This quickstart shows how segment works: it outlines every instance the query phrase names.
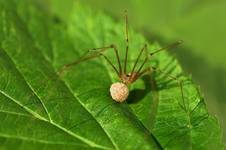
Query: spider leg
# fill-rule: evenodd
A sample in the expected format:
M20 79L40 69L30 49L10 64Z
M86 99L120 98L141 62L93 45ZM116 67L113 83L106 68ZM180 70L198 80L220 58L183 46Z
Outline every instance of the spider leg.
M141 55L142 55L143 51L146 50L147 50L147 45L146 43L142 49L141 49L139 54L134 64L131 74L133 74L134 71L139 60Z
M117 48L115 45L112 44L109 46L98 48L91 49L89 50L82 56L77 60L71 63L67 64L66 64L60 69L58 73L61 75L68 69L73 66L85 61L96 58L100 56L104 56L105 60L107 60L108 63L112 66L115 71L116 71L117 75L120 75L122 71L120 62ZM116 56L117 58L118 63L119 67L119 72L116 68L108 58L102 53L105 51L110 49L113 48Z
M119 72L110 60L106 55L104 55L102 51L98 52L99 54L100 55L104 57L106 61L110 64L115 71L119 77L120 77L122 73L122 69L120 60L117 47L115 46L117 45L112 44L107 48L113 48L116 56L119 69ZM95 51L95 49L94 49L90 51Z
M153 72L152 67L149 67L147 68L142 71L138 73L138 78L139 78L145 75L146 74L151 74Z
M144 66L150 58L148 54L147 46L146 44L144 50L146 51L147 57L146 55L145 59L139 68L137 72L137 73L139 77L140 72Z
M154 56L153 55L164 50L166 50L170 48L175 47L184 42L182 40L178 40L180 41L177 41L171 44L166 46L154 51L155 52L150 53L148 52L147 47L143 49L146 51L147 55L144 61L140 67L137 72L139 74L143 67L147 62L150 58L150 56ZM137 61L135 64L136 66ZM138 58L140 57L139 55Z
M150 56L152 56L157 53L161 51L169 49L177 46L183 43L183 41L181 40L179 40L171 44L161 48L151 53L150 52Z
M115 47L117 46L113 44L112 43L111 48L113 48L116 56L119 69L119 71L118 75L121 76L122 74L122 69L120 60L117 47Z
M126 50L125 58L124 63L124 74L126 74L127 63L128 53L129 45L128 30L128 19L127 10L125 10L124 14L125 12L125 36Z
M120 77L120 73L119 72L116 68L112 63L108 57L102 53L99 54L102 55L106 61L110 64L117 74L119 78Z
M147 56L144 61L139 68L137 72L139 74L142 69L149 59Z
M180 87L181 97L182 95L182 100L185 111L187 111L186 104L185 106L185 101L183 89L183 85L181 80L180 80L176 77L171 75L167 75L168 78L176 81L179 87ZM143 71L138 74L138 78L146 74L146 73L150 73L149 74L153 72L159 72L164 74L168 74L167 73L158 68L153 67L149 67L143 70Z

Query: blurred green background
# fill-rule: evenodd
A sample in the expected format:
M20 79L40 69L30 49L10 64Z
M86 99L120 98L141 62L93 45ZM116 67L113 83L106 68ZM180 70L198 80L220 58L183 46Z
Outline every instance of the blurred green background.
M224 135L224 144L226 144L226 66L226 0L191 0L187 1L183 0L126 0L119 0L110 1L102 0L80 0L80 3L83 3L98 11L101 10L112 16L117 21L123 19L123 10L127 9L129 13L129 26L134 28L139 32L143 33L149 41L158 41L162 45L166 45L178 40L183 40L184 44L178 47L175 51L171 51L172 55L176 56L185 70L186 74L191 75L195 81L200 86L211 114L216 115L223 129ZM59 0L53 0L55 1L59 1L59 5L55 6L57 10L62 10L60 15L64 15L68 13L64 11L70 10L72 0L65 1Z

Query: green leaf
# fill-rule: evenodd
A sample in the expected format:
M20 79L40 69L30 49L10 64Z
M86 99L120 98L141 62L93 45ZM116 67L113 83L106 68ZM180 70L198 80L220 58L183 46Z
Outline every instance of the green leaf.
M160 53L149 63L163 69L166 74L156 73L138 80L131 88L131 96L126 103L117 103L112 100L109 94L109 85L117 80L116 74L102 58L88 61L72 67L61 77L58 72L65 64L70 63L79 58L87 49L104 46L115 42L120 50L120 56L123 56L125 47L123 33L124 27L123 23L115 23L112 19L100 12L94 12L88 8L82 6L78 3L73 4L70 14L66 20L52 14L52 10L39 1L0 1L0 40L1 44L0 57L0 117L1 121L0 128L1 149L103 149L180 149L184 148L191 149L222 149L220 128L216 119L208 114L205 104L196 87L188 78L181 75L181 69L177 62L165 52ZM132 66L134 61L141 48L146 41L142 36L130 30L130 50L128 71ZM183 89L185 96L184 102L180 90L175 81L167 78L167 74L177 77L184 81ZM116 60L112 51L106 53L116 65ZM160 46L154 43L149 45L151 51Z

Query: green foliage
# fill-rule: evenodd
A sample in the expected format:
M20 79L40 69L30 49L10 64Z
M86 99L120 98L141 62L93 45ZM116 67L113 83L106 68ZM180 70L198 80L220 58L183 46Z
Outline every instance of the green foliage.
M121 104L113 102L109 94L109 86L117 79L115 73L103 59L97 59L85 62L70 68L64 75L60 76L58 72L64 65L78 59L88 49L113 43L117 43L121 56L124 55L123 23L115 23L112 19L100 12L95 12L76 3L71 6L71 10L66 19L52 13L52 10L38 1L26 0L22 1L12 0L0 2L0 85L0 149L7 149L123 149L222 149L220 128L216 119L208 114L205 104L196 86L188 78L181 75L181 69L177 62L165 52L157 54L150 63L164 70L166 74L157 73L140 79L131 87L131 95L126 103ZM146 41L142 36L130 30L130 37L129 70L140 49ZM185 82L183 88L185 96L184 102L180 90L175 81L168 79L167 74L178 77ZM110 51L106 53L115 63L114 53ZM151 52L159 45L153 43L149 45Z

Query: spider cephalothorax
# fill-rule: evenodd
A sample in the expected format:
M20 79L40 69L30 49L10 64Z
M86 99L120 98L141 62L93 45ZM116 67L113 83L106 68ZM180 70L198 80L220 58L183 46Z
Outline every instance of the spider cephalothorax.
M122 74L120 77L121 82L127 85L131 84L137 80L138 78L138 73L136 72L132 72L134 73Z

